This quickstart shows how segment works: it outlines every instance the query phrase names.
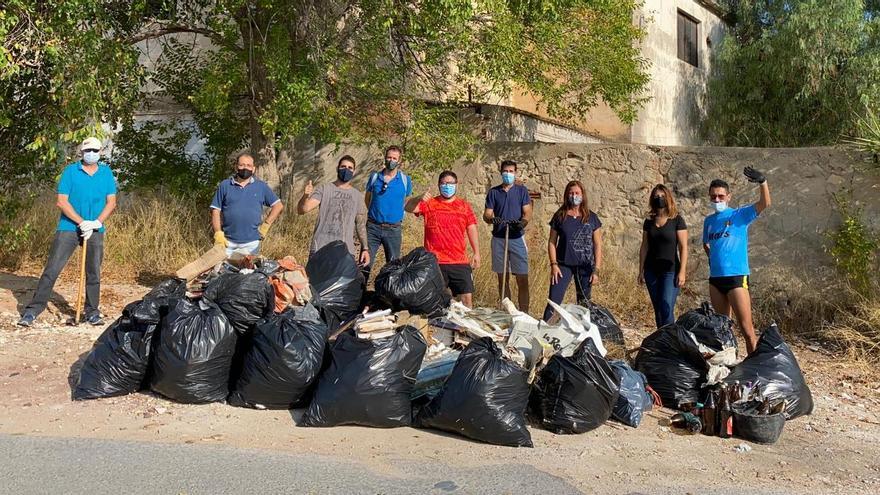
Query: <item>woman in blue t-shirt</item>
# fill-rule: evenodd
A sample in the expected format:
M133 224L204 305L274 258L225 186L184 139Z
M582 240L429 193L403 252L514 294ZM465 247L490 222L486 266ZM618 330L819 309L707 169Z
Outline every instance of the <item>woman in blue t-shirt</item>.
M549 291L549 299L557 304L561 303L572 278L574 278L577 302L582 305L591 298L591 286L598 282L598 275L602 262L602 242L601 222L596 214L589 210L587 198L582 184L578 181L571 181L566 186L563 196L563 202L552 218L548 246L548 255L551 268L551 283ZM555 313L548 304L542 316L545 322Z
M658 184L653 188L649 197L649 214L643 225L643 231L640 252L638 282L646 286L654 309L655 321L658 328L674 322L674 308L680 289L685 284L688 255L687 246L688 236L686 222L677 210L676 203L671 191L664 184Z

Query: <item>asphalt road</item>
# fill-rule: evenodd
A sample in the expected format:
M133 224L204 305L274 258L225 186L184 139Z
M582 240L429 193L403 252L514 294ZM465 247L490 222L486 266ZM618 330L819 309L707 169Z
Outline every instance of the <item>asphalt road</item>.
M294 493L391 494L431 493L435 494L484 493L549 494L560 495L580 492L563 480L527 465L518 464L464 469L452 467L431 459L417 459L397 463L386 473L380 473L366 466L325 456L289 454L253 449L236 449L227 447L190 444L166 444L88 439L53 438L0 435L0 493L32 494L55 493L117 494L122 493L153 494Z

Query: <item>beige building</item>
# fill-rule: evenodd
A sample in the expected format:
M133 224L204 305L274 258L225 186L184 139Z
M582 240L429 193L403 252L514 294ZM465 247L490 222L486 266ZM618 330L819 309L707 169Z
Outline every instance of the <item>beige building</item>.
M725 31L725 23L721 17L724 12L715 0L645 0L640 10L634 13L634 21L646 30L646 37L641 43L642 54L650 63L650 80L647 90L650 101L641 109L635 122L630 125L622 123L608 106L600 104L573 126L575 130L603 141L659 145L689 145L702 144L699 127L703 110L702 103L708 78L712 49L719 46ZM515 93L506 98L488 102L547 118L547 114L538 108L531 95ZM559 142L591 142L587 140L577 140L577 133L571 134L572 140Z

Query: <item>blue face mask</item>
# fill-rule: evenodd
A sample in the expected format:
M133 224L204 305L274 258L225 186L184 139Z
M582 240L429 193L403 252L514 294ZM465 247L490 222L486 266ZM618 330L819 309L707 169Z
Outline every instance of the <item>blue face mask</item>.
M456 191L456 184L443 183L438 187L442 196L446 198L450 198L455 195Z
M727 202L713 202L713 207L716 213L719 213L724 211L728 209L728 205Z
M346 168L337 168L337 178L342 182L346 183L352 180L354 175L354 171L350 169Z
M515 179L515 175L514 173L506 172L502 172L501 174L503 183L506 185L510 185L514 183Z
M83 153L83 162L89 165L97 163L100 157L100 153L95 151L88 151Z
M571 204L575 206L579 206L582 202L582 196L578 195L569 195L569 200Z
M397 168L399 164L399 162L395 160L386 159L385 162L385 167L389 170L393 170Z

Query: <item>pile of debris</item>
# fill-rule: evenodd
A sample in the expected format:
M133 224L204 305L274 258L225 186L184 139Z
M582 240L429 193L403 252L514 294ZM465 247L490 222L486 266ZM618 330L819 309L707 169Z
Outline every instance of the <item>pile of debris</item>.
M376 294L366 296L363 276L343 243L337 241L315 252L304 267L290 256L277 260L248 257L217 261L208 254L124 309L122 316L99 337L81 369L74 399L110 397L148 389L178 402L195 403L225 401L234 406L267 409L307 408L299 426L325 427L350 424L378 427L416 426L454 432L479 441L512 446L532 446L529 422L559 434L585 433L613 418L635 428L656 401L652 386L667 404L682 407L697 403L702 390L724 380L779 382L797 363L776 358L784 349L765 332L760 351L729 372L736 351L730 323L706 308L687 313L678 322L645 339L633 370L624 360L610 360L603 340L623 347L623 334L614 316L602 306L552 305L557 314L549 323L534 319L505 298L500 309L470 308L449 300L435 256L420 248L383 268L377 277ZM784 398L792 416L803 412L810 395L802 381L788 388L763 384L766 396ZM764 374L776 364L776 374ZM788 397L800 393L798 402Z
M644 339L635 362L636 369L644 373L650 386L656 391L663 405L684 411L673 417L672 425L713 436L736 437L770 444L778 439L786 420L812 413L813 405L811 394L792 351L784 341L777 326L773 324L761 334L756 351L740 362L736 359L737 345L733 330L733 321L728 317L714 312L707 302L699 308L686 312L674 323L659 329Z

